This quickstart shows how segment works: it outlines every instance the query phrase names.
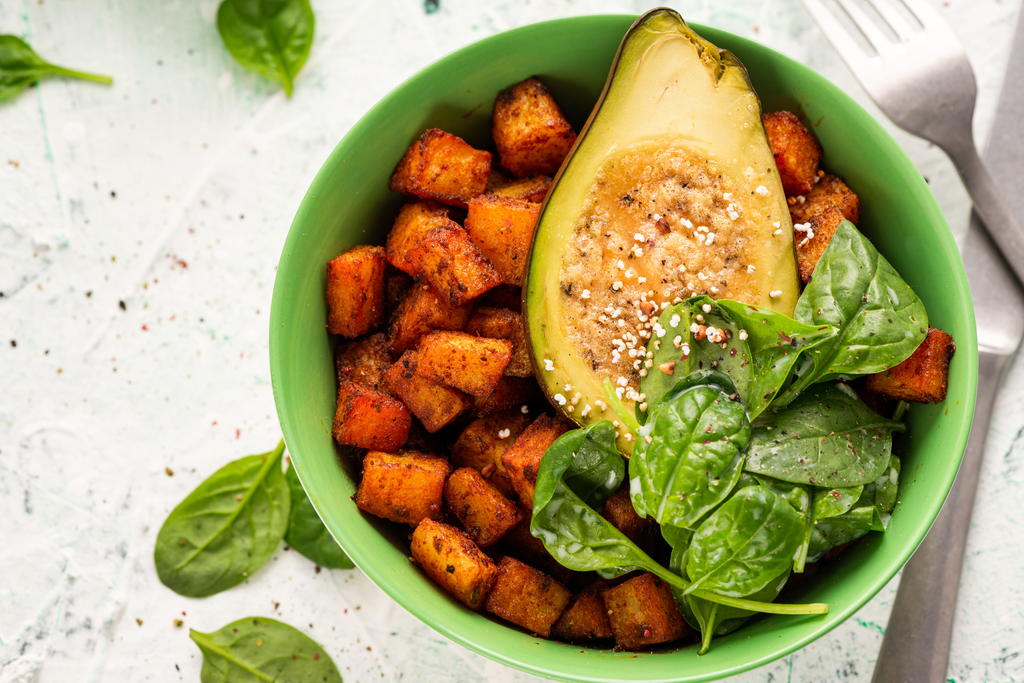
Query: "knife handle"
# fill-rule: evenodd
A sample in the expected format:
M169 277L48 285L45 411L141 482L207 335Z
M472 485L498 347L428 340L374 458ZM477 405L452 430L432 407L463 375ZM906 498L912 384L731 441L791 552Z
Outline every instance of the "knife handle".
M993 404L1002 375L1011 355L980 352L979 357L979 385L971 432L959 473L941 511L926 538L904 568L871 683L939 683L947 680L947 671L955 608L967 537Z

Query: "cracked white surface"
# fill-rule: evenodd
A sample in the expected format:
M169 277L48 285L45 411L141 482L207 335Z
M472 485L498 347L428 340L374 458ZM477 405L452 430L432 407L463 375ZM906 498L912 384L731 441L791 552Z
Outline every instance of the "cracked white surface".
M314 2L318 22L315 48L290 101L274 86L232 64L213 26L217 3L210 0L103 3L96 0L0 0L0 33L20 34L53 62L115 76L113 88L51 79L0 110L0 447L0 683L199 680L200 659L186 628L208 631L248 614L276 615L325 645L347 681L518 682L538 680L471 654L413 619L356 571L322 571L292 552L280 551L248 584L205 600L181 598L160 585L151 560L155 533L168 511L201 480L232 458L271 449L279 437L267 361L267 322L276 261L293 213L321 163L353 123L383 95L422 66L468 42L526 23L579 13L640 12L649 4L632 1L440 0L440 11L427 15L421 1ZM1024 679L1024 573L1021 558L1024 368L1017 359L997 403L966 562L949 675L954 682ZM686 17L755 38L815 67L877 113L796 0L671 3ZM783 660L730 680L753 682L869 680L896 587L895 580L852 619L816 643ZM934 1L965 44L980 83L976 133L986 139L1003 75L1018 0ZM956 234L965 230L969 204L950 164L940 150L889 127L928 179Z

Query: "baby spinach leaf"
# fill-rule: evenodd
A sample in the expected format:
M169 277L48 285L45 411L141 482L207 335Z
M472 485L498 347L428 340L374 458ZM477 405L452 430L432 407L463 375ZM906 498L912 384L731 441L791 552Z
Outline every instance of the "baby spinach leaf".
M843 220L815 268L814 275L797 302L794 318L809 325L830 325L838 330L838 335L818 348L820 356L811 367L804 367L794 383L779 395L776 406L786 405L809 385L836 375L872 374L891 368L909 357L925 338L928 327L927 311L920 299L889 263L850 222Z
M805 522L790 504L763 486L751 486L738 491L708 517L695 532L688 551L686 565L687 575L693 583L685 593L689 594L699 587L706 591L728 596L741 597L761 590L787 569L800 545Z
M872 506L855 506L849 512L820 521L813 526L807 554L807 562L816 562L824 553L833 548L850 542L863 536L873 529L877 514Z
M751 472L767 475L784 481L826 487L850 487L874 481L888 468L892 445L891 433L904 430L904 424L882 418L867 407L852 390L837 384L821 384L811 388L782 410L762 415L755 424L747 453L745 468Z
M549 448L544 457L552 460L554 465L560 468L567 462L562 476L566 485L589 506L599 509L618 488L625 476L625 463L616 446L617 431L609 420L601 420L588 427L567 432L558 438Z
M331 658L316 642L290 625L266 617L249 617L231 623L212 633L206 634L191 630L190 637L202 651L203 661L200 677L203 682L220 681L234 683L265 683L273 681L311 681L331 683L342 683L342 678Z
M680 604L680 611L692 627L702 631L702 643L710 641L706 625L710 625L714 636L726 635L739 628L757 612L719 605L713 620L710 612L714 604L691 594L685 596L685 610ZM747 597L747 599L770 603L776 599L787 582L791 572L788 567L783 573L763 588ZM692 621L687 617L687 613L692 614ZM706 647L702 647L702 654L707 651Z
M305 492L294 468L294 464L290 462L285 476L289 487L291 502L288 529L284 537L286 543L305 557L318 565L328 568L350 569L355 567L323 523Z
M640 381L640 392L645 396L645 400L650 407L656 406L664 396L680 378L690 375L689 355L690 351L690 305L687 300L668 307L659 316L658 323L665 331L665 335L661 337L653 335L647 346L647 351L652 354L652 367ZM646 413L639 410L639 403L635 412L640 422L645 423L650 409ZM674 365L671 375L661 369L667 362Z
M159 578L164 585L182 595L190 597L205 597L238 585L255 572L276 550L287 529L290 507L290 491L280 464L285 442L281 441L275 450L266 454L247 456L226 465L203 482L172 511L157 536L154 558Z
M237 62L246 68L283 85L286 95L291 96L295 78L307 59L313 41L315 18L308 0L223 0L218 10L217 25L224 44Z
M877 522L881 529L875 529L883 531L887 529L890 518L896 503L898 492L898 483L901 467L901 463L898 457L892 455L888 470L872 483L865 485L864 490L865 497L873 495L873 503L878 516Z
M729 398L736 390L727 376L717 371L695 372L677 383L651 412L647 424L639 430L639 438L630 459L631 499L636 512L643 517L652 516L658 523L681 527L690 526L729 495L742 471L743 452L750 438L751 428L743 405Z
M663 539L674 549L678 547L684 549L688 546L693 533L692 529L681 528L668 524L664 524L659 526Z
M112 84L112 79L108 77L69 69L50 64L41 58L21 39L13 35L0 35L0 102L11 99L44 76L51 75L64 76L81 79L108 85Z

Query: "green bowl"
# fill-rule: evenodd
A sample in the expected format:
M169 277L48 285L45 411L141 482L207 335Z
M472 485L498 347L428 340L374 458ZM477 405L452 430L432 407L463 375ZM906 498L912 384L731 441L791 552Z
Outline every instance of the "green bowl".
M759 618L731 635L715 639L711 652L699 658L695 646L636 654L562 644L538 638L458 605L418 571L408 560L408 530L361 513L352 501L358 474L330 436L336 388L331 338L325 333L325 263L354 244L383 243L402 198L386 189L391 172L407 148L426 128L442 128L478 147L493 149L489 136L491 106L498 91L535 74L546 83L578 131L600 93L617 47L635 16L611 15L564 19L522 27L480 41L439 60L403 83L366 114L337 146L313 182L295 216L282 253L273 296L270 332L270 358L274 394L284 435L299 476L322 519L358 566L399 604L440 633L482 655L530 673L566 681L706 681L728 676L771 662L821 637L855 612L895 575L920 543L942 505L961 462L973 413L977 378L977 340L968 285L958 251L938 205L919 172L883 127L840 89L805 66L752 41L710 27L693 26L704 37L736 54L747 67L765 110L791 109L808 122L825 149L824 167L843 178L861 195L861 228L926 303L932 325L950 331L959 347L950 367L948 399L941 405L915 405L909 412L908 432L895 446L903 461L899 501L887 534L871 534L826 567L790 600L826 602L831 607L827 616Z

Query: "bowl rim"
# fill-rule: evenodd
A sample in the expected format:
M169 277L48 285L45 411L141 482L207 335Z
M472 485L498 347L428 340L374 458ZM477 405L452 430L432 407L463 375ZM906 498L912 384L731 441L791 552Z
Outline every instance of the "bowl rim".
M270 320L270 365L274 398L285 442L290 443L297 428L296 422L285 408L281 383L282 309L286 304L283 292L290 255L300 238L307 212L320 191L328 189L333 162L351 141L374 130L372 121L409 83L444 70L449 62L457 60L495 38L561 23L570 24L583 20L624 22L640 16L626 13L607 13L567 17L528 24L482 38L445 55L406 78L373 106L349 129L325 160L299 205L284 242L273 292ZM831 610L824 626L798 638L775 652L723 668L713 675L684 679L689 681L715 680L761 667L804 647L827 634L871 600L895 575L917 549L942 507L941 503L924 515L931 517L923 529L912 534L910 539L896 555L898 559L892 571L875 576L860 597L838 611ZM434 614L419 603L389 589L389 581L384 571L377 569L372 559L357 549L347 552L359 569L400 606L432 629L468 649L512 668L535 675L567 681L582 681L576 675L551 670L507 655L477 642L437 620ZM901 173L914 175L924 184L919 171L897 142L878 121L842 89L806 65L764 44L711 25L686 21L699 34L710 31L726 37L730 50L739 46L765 51L813 82L813 86L832 89L836 97L860 111L895 150L899 150L896 163ZM978 377L978 351L974 310L962 261L957 257L954 276L966 292L967 339L958 340L958 352L970 354L961 380L967 383L963 409L964 428L960 430L950 451L956 458L957 468L944 484L946 492L942 499L944 503L963 458L974 412ZM945 229L944 239L959 254L941 210L929 189L929 194ZM622 678L605 678L596 672L587 679L596 683L615 683ZM310 488L304 468L295 467L299 478L308 496ZM323 501L310 495L318 514L323 519ZM680 678L651 679L645 681L670 683ZM290 455L300 461L302 456L289 450Z

